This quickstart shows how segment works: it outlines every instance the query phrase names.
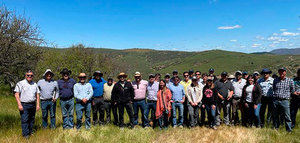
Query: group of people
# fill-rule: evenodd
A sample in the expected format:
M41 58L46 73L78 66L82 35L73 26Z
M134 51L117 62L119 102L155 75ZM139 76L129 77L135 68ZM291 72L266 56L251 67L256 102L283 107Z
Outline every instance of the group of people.
M297 72L297 76L293 79L286 77L286 69L282 68L278 69L279 77L271 78L272 71L265 69L250 75L246 72L236 71L234 76L230 75L226 72L221 72L219 79L214 73L214 69L209 69L209 74L191 70L183 73L183 79L180 78L177 70L173 71L173 75L167 74L162 78L160 74L149 74L148 81L144 80L140 72L135 72L133 81L128 80L126 74L122 72L117 76L118 80L116 83L112 77L109 77L105 80L101 71L95 71L90 81L84 72L78 75L78 82L70 77L71 71L65 68L60 73L62 77L58 81L53 80L54 73L49 69L44 72L43 78L36 83L33 81L34 73L28 70L25 75L25 79L17 83L14 91L21 117L22 135L28 138L33 132L33 127L35 119L35 114L41 107L42 113L42 127L48 128L48 113L50 113L50 126L52 129L56 128L56 101L59 98L63 121L63 129L69 129L74 128L73 114L75 108L76 116L76 128L80 129L82 125L82 118L85 117L85 128L90 129L92 125L103 125L112 121L111 116L111 111L113 115L113 124L122 127L126 126L133 128L137 125L144 127L153 127L166 128L171 124L174 128L183 126L192 127L206 125L215 130L222 122L226 125L237 125L263 127L265 126L265 114L267 110L267 122L273 122L274 129L278 129L282 121L284 121L286 129L289 133L295 126L296 116L299 108L300 94L300 68ZM124 109L126 109L129 119L129 124L124 124ZM220 116L223 108L223 120ZM139 116L143 122L139 125ZM239 110L241 114L241 121L239 115ZM138 115L141 109L141 116ZM93 116L91 121L91 111Z

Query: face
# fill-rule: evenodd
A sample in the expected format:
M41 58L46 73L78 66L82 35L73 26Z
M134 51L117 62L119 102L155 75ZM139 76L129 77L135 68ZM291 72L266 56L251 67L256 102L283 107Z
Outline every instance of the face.
M108 85L112 85L113 81L112 80L108 80Z
M82 76L78 77L81 83L84 83L86 80L86 76Z
M280 77L283 78L286 76L286 71L284 70L279 70L278 72Z
M269 78L270 76L271 75L267 73L263 73L263 77L265 78Z
M248 78L248 75L243 75L245 80L246 79Z
M209 71L209 74L214 74L214 71Z
M64 74L62 75L64 80L68 80L69 78L69 74Z
M242 77L242 75L241 74L237 74L236 77L237 79L241 79Z
M254 80L253 78L249 78L248 81L250 84L253 84Z
M45 76L46 80L51 80L52 76L50 73L47 73Z
M199 78L200 80L201 76L200 72L196 72L197 73L195 73L198 80Z
M176 86L177 84L178 86L178 84L180 81L177 77L174 82Z
M176 77L178 76L178 73L173 73L173 76Z
M27 81L31 82L32 81L34 76L32 72L28 72L30 73L26 73L25 77Z
M206 75L202 77L203 81L207 81L207 76Z
M189 79L189 75L190 74L186 73L183 75L185 80L188 80Z
M156 78L152 77L150 79L149 77L149 82L152 83L156 80L154 79Z
M209 86L211 86L213 82L213 81L214 80L210 79L206 81L208 82L206 84Z
M196 85L198 84L198 81L196 80L192 80L192 83Z
M170 78L169 77L165 77L165 81L168 83L170 80Z
M95 78L96 80L100 80L101 79L100 75L96 75Z
M119 79L122 83L123 82L125 81L125 76L120 76Z
M227 80L227 75L221 75L222 80Z
M141 81L141 76L135 76L135 80L138 82Z
M161 80L159 84L160 88L164 88L165 87L165 83L162 81Z
M160 74L159 76L158 74L155 78L156 80L160 80L161 78Z

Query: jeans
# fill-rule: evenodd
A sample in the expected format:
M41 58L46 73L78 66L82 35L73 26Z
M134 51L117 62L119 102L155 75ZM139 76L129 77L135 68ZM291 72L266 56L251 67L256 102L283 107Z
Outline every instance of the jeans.
M211 127L215 126L216 124L216 106L214 110L212 107L214 105L205 104L205 108L203 109L206 109L208 117L208 122Z
M146 106L145 117L146 115L147 121L147 125L149 125L149 121L151 121L153 122L153 126L154 128L157 122L155 115L156 110L156 106L157 102L155 101L151 101L151 102L149 101ZM149 120L148 116L149 118L150 109L151 111L152 109L151 114L150 120Z
M56 111L56 102L52 102L52 100L44 100L46 101L41 101L42 117L42 125L45 129L48 125L48 112L50 112L50 121L51 125L50 126L51 128L55 128L57 126L55 125L56 123L55 115Z
M241 112L241 103L239 98L234 98L232 101L232 123L236 124L240 122L239 117L238 110L239 108Z
M183 104L184 107L183 114L184 121L183 122L184 125L189 126L189 115L188 104L188 100L185 100Z
M22 134L24 137L27 136L31 135L33 132L33 127L35 120L36 107L36 103L21 103L23 107L23 111L20 111L21 120Z
M145 99L136 101L133 102L134 116L134 120L133 124L136 125L138 124L138 117L139 109L141 109L142 117L141 115L142 120L142 124L144 128L145 127L147 123L147 119L145 115L146 107L146 103Z
M252 126L254 123L256 127L260 127L261 123L260 118L260 113L261 103L257 104L257 108L255 110L254 108L254 104L252 103L248 103L247 102L248 106L247 108L244 104L243 119L244 117L243 121L243 125L249 126L248 125Z
M80 129L82 125L82 122L83 112L85 112L85 127L86 129L90 129L91 115L91 103L89 100L87 103L79 102L76 103L76 108L77 124L77 129Z
M94 104L92 106L93 119L93 123L95 126L98 122L100 125L104 123L104 119L105 109L104 100L102 96L100 97L93 98L95 97L93 97L92 101ZM99 119L98 116L98 112L99 114Z
M267 116L267 123L269 123L271 121L273 108L273 104L272 99L271 97L267 97L263 96L261 99L261 103L260 114L261 127L264 127L265 123L265 117L266 109L268 109Z
M205 107L204 109L201 105L200 107L201 113L200 117L201 115L200 119L201 117L200 121L201 119L200 124L201 125L205 125L206 114L205 113Z
M273 124L275 129L278 129L280 125L280 121L279 119L280 113L282 113L284 117L285 121L285 125L286 129L288 132L292 131L291 124L290 112L290 108L289 101L287 100L281 100L273 99Z
M296 124L296 119L297 113L300 107L300 99L299 98L297 99L291 99L290 109L291 117L292 124L291 127L294 128Z
M220 117L221 109L223 108L224 123L227 125L229 125L229 121L230 109L230 101L226 101L228 100L224 101L219 101L217 105L216 112L216 125L220 125L221 122Z
M163 112L162 116L158 119L160 129L161 128L162 129L163 128L167 128L169 124L168 115L166 112Z
M132 104L128 102L126 103L118 103L119 115L119 125L120 127L124 127L125 126L124 121L124 108L126 108L127 113L129 117L130 123L129 123L131 127L133 127L133 123L134 119L133 115Z
M189 125L192 127L196 126L199 120L199 108L201 107L201 103L200 102L197 106L193 106L189 103L187 104L189 113L190 121Z
M179 122L178 125L183 125L183 121L184 121L183 117L184 105L182 103L178 102L174 102L172 103L173 115L172 113L173 117L173 126L176 126L177 124L177 117L176 119L177 115L176 108L178 108L179 112L179 120L178 118Z
M74 127L73 119L74 109L74 99L72 98L73 99L65 100L66 101L60 100L60 102L62 111L63 123L63 129L69 129Z

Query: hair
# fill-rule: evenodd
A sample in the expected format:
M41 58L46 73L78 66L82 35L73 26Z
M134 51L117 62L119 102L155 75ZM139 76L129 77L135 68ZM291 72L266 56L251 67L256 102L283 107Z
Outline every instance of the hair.
M249 80L251 77L254 81L253 82L254 85L256 83L255 79L253 75L249 75L246 80L246 87L250 85Z
M190 73L186 71L182 73L184 74L183 75L187 73L188 74Z
M195 73L199 72L201 75L201 72L200 71L196 71Z
M175 75L174 80L179 79L180 81L180 79L177 75L176 77Z
M202 73L202 77L207 76L209 75L206 73Z
M159 84L161 82L165 83L164 84L164 87L163 88L167 87L166 86L166 81L164 80L160 80ZM162 90L160 86L159 85L159 89Z
M206 88L213 89L215 86L213 82L212 82L211 86L207 86L209 85L207 84L203 87Z

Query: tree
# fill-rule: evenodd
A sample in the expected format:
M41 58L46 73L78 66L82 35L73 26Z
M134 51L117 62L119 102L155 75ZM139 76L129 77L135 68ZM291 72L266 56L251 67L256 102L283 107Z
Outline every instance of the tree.
M38 46L43 42L43 39L41 38L38 26L31 24L31 22L22 15L18 15L14 12L9 10L3 5L0 9L0 79L6 84L10 84L11 90L15 86L16 82L20 80L24 76L24 72L29 69L34 69L37 61L41 52Z

